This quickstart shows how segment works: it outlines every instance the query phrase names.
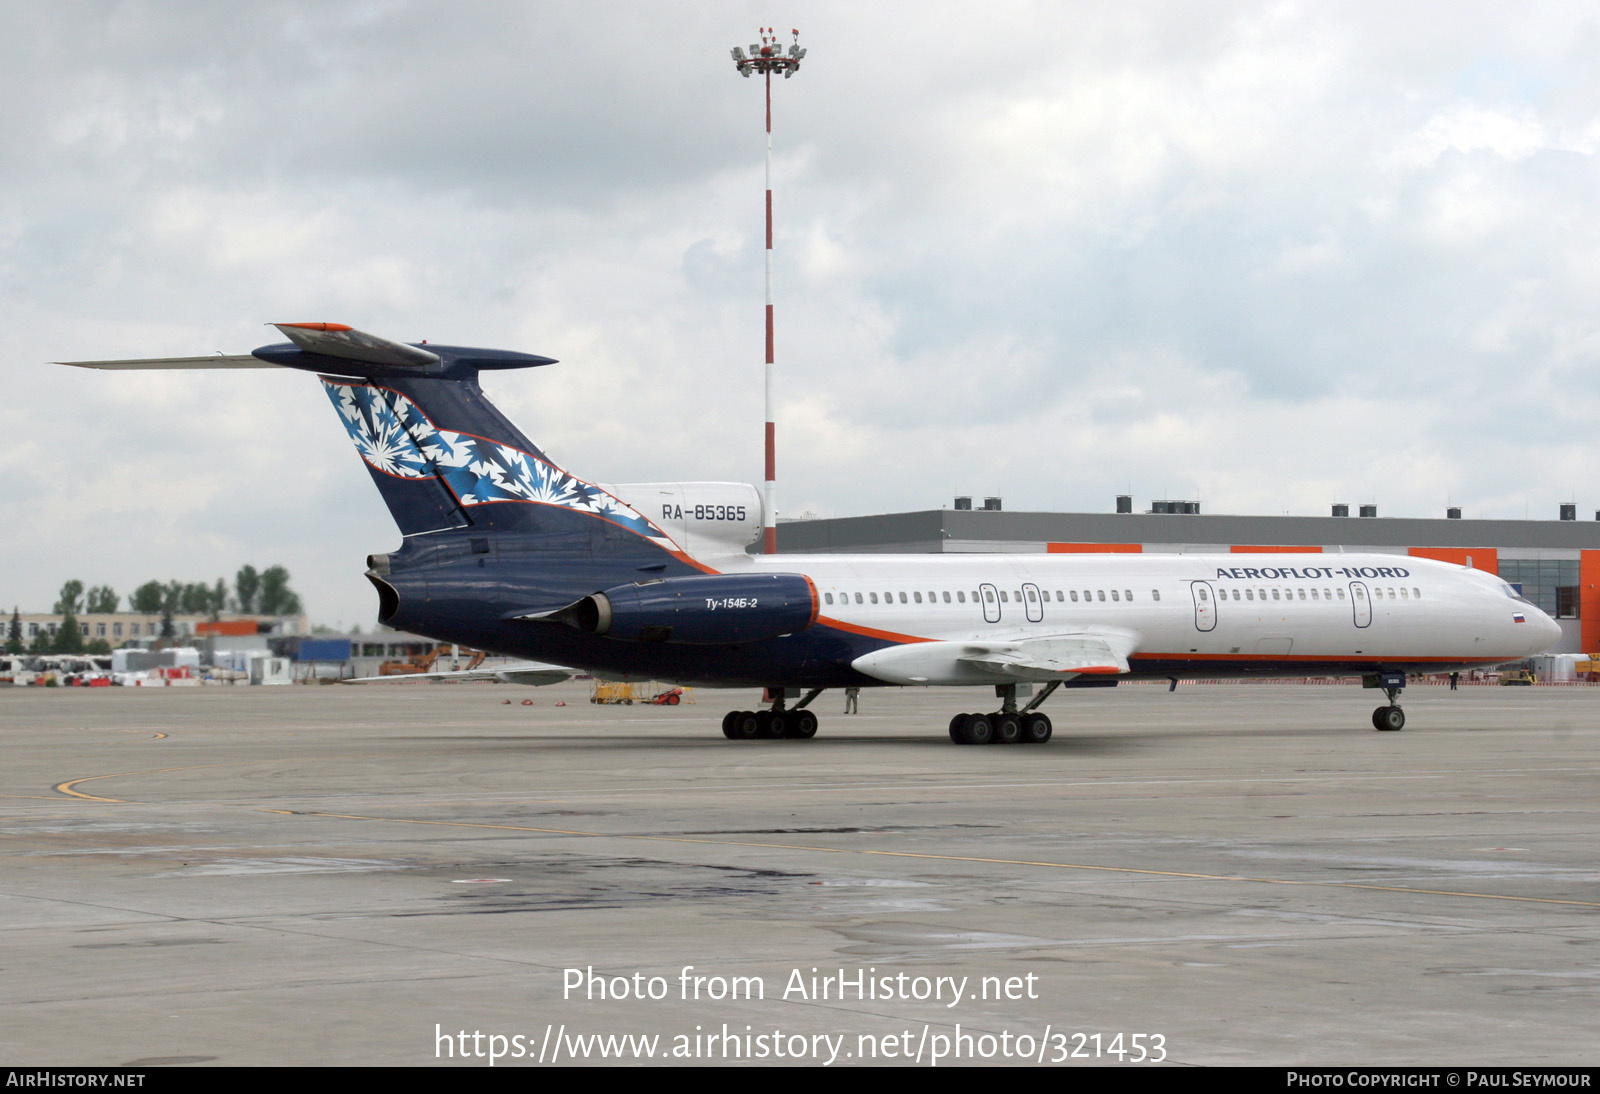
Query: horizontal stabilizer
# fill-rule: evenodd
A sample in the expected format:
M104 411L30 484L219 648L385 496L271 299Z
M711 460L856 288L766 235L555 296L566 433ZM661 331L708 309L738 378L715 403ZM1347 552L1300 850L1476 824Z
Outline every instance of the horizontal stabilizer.
M389 367L420 369L440 362L439 355L419 347L397 342L355 330L343 323L271 323L304 352Z
M109 370L172 370L195 369L263 369L281 367L275 363L264 361L251 355L224 355L218 354L209 356L88 361L53 362L62 365Z

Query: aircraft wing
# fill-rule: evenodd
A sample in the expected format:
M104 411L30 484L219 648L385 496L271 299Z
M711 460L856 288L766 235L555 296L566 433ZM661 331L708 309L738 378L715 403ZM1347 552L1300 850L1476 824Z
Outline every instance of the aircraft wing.
M345 683L388 683L419 680L498 680L502 682L532 686L544 686L563 682L571 678L578 670L540 662L522 661L494 668L418 673L406 673L346 680Z
M961 663L1005 679L1018 681L1047 682L1081 674L1102 675L1122 675L1130 671L1127 659L1133 643L1118 635L1085 634L1032 639L1015 642L965 644L958 659Z
M893 646L858 658L851 663L858 671L886 682L904 685L960 685L1005 682L1045 682L1066 680L1079 675L1118 675L1130 672L1128 657L1137 644L1135 632L1106 628L1033 638L919 642Z

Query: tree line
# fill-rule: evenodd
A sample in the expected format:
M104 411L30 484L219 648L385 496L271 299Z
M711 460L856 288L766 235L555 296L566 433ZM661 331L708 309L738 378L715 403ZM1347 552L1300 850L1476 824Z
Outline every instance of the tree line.
M300 599L289 585L290 576L285 567L275 565L259 572L249 564L239 569L231 590L220 576L214 583L152 580L138 587L128 598L130 612L162 616L162 637L173 637L173 617L178 614L208 615L215 621L223 612L269 615L297 615L303 611ZM86 588L81 580L66 581L51 611L63 617L54 637L44 628L25 645L19 611L15 607L7 631L5 649L7 653L109 653L110 645L104 638L86 639L76 618L80 614L106 614L118 612L121 596L107 584Z

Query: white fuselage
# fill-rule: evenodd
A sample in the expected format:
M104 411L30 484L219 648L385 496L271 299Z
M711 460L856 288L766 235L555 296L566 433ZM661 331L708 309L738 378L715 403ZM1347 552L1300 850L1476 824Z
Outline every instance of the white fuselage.
M1250 674L1301 675L1362 670L1450 671L1514 661L1546 649L1560 639L1559 625L1492 574L1427 559L1383 554L1221 554L771 555L749 557L750 568L805 574L817 587L820 623L901 643L1020 643L1074 635L1101 635L1123 643L1132 675L1208 676ZM891 683L966 684L986 680L963 669L924 666L874 674Z

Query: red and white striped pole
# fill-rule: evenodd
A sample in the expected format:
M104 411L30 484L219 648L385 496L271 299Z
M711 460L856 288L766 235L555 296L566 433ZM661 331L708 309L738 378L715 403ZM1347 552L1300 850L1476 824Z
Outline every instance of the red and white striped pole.
M752 44L748 58L738 46L732 49L732 56L741 75L748 77L753 71L764 75L766 102L765 212L765 457L763 553L774 554L777 549L776 533L774 364L775 359L773 272L772 134L771 75L779 71L786 79L796 72L807 50L798 46L798 30L793 31L794 41L785 57L771 28L762 28L760 44Z

